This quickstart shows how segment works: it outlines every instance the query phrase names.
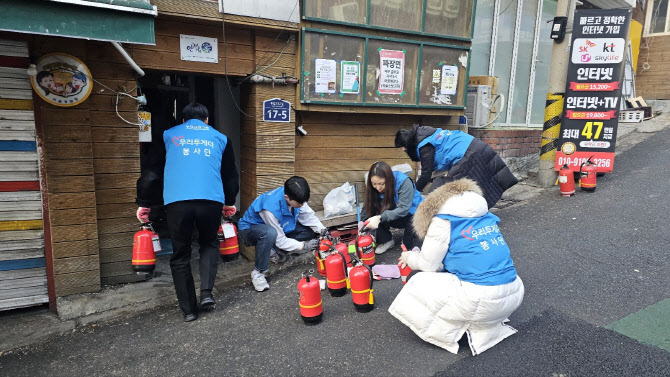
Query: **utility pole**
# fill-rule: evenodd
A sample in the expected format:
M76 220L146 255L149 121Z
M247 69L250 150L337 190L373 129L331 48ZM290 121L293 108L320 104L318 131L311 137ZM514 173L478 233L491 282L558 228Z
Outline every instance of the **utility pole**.
M560 127L564 104L564 99L570 51L572 28L576 0L558 0L556 16L568 16L566 35L561 43L554 42L551 61L544 121L541 144L540 161L538 176L539 183L544 187L549 187L555 184L557 174L554 169L558 139L560 132Z

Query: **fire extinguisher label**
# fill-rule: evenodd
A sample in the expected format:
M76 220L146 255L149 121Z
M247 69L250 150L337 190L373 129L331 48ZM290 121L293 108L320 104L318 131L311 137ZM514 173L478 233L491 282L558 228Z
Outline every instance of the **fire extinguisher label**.
M153 238L152 239L153 247L154 252L159 252L162 250L161 247L158 234L151 237Z
M225 239L236 237L235 232L233 224L229 223L223 223L222 226L224 237Z

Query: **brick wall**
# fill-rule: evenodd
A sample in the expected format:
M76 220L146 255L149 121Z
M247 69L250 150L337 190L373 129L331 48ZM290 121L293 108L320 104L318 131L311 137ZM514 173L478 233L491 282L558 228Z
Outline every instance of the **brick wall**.
M488 144L503 158L512 157L520 157L539 153L541 139L542 129L512 130L484 130L470 129L469 134L480 139Z

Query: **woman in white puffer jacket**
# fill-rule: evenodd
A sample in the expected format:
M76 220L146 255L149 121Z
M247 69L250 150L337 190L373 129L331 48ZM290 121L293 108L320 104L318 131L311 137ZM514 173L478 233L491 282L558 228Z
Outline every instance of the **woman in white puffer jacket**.
M476 183L468 179L461 179L442 186L428 196L418 208L414 216L413 223L417 236L424 238L423 249L419 252L404 252L401 257L402 261L415 271L423 271L413 275L388 309L391 314L410 328L424 340L453 353L458 353L458 341L466 332L473 356L483 352L517 331L506 324L508 316L520 306L524 295L524 286L517 274L510 255L510 251L498 227L499 218L488 212L487 203Z

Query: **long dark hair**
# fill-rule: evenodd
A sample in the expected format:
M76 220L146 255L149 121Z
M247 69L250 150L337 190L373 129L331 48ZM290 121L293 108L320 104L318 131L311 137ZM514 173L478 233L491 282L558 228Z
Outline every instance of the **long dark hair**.
M373 164L369 171L366 186L366 199L365 203L367 215L370 217L383 213L384 211L392 209L395 205L394 197L395 195L395 179L391 167L386 163L382 161L378 161ZM385 187L383 191L384 198L380 199L380 193L372 186L371 179L374 175L375 176L385 179Z

